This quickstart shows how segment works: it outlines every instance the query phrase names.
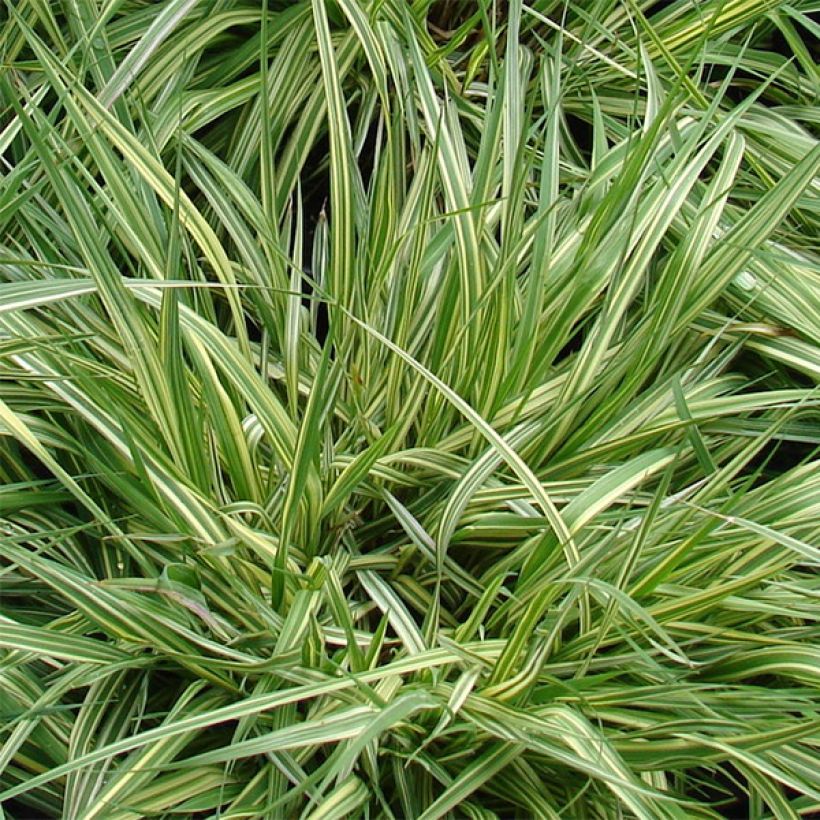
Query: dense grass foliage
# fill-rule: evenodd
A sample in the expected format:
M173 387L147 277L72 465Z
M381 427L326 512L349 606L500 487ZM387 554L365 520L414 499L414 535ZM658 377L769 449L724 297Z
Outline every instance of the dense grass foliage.
M0 584L0 798L6 818L580 818L798 817L819 811L820 419L820 303L817 25L812 0L484 0L476 3L421 0L7 0L0 29Z

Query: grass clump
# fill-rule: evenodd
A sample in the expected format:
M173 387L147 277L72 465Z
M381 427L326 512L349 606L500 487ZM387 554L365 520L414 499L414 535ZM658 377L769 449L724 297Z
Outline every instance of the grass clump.
M432 3L428 0L64 2L8 2L2 27L0 242L0 676L0 800L7 817L439 818L798 817L820 809L817 540L820 535L818 217L817 71L811 55L811 2L763 0Z

